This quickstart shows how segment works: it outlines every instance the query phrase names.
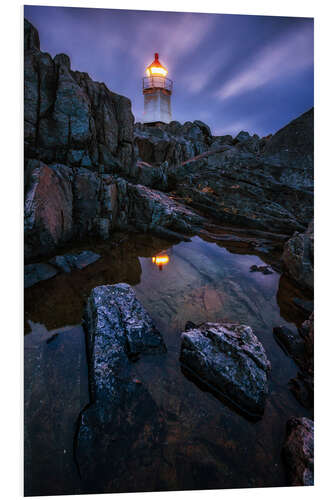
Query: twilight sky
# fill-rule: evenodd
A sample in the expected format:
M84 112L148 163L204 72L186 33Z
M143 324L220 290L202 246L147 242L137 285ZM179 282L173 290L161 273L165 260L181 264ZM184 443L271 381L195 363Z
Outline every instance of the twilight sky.
M208 124L215 135L231 134L235 135L242 129L261 136L273 133L313 105L313 19L305 18L178 13L54 7L25 6L25 16L39 31L42 51L50 53L52 57L61 52L70 55L72 69L88 73L94 80L105 82L109 89L130 98L136 121L141 121L143 111L142 80L145 68L154 60L154 52L159 52L161 61L169 70L169 76L174 82L174 92L172 96L173 119L183 122L199 119Z

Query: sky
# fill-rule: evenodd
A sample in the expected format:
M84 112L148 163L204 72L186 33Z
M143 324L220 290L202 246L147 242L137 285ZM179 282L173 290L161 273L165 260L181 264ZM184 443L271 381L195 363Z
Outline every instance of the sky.
M173 119L181 122L201 120L209 125L214 135L230 134L234 136L242 129L263 136L273 133L313 106L313 19L309 18L184 13L64 7L25 6L25 16L39 31L41 50L49 53L53 57L60 52L70 55L72 69L88 73L92 79L105 83L111 91L130 97L136 121L142 121L143 109L142 78L146 67L153 61L155 52L160 53L160 60L169 70L168 77L174 81L174 90L171 98Z

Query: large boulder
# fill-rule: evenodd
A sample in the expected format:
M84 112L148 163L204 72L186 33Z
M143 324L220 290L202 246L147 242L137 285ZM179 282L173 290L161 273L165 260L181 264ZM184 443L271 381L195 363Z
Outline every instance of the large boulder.
M228 399L246 413L255 416L261 415L264 411L266 397L268 393L268 376L271 366L263 347L249 326L226 323L206 323L197 327L191 328L181 334L181 346L180 361L190 372L202 382L208 385Z
M159 445L164 435L163 423L156 405L150 394L141 382L135 376L131 360L142 354L160 354L165 352L166 348L161 335L154 326L151 319L135 296L133 289L127 284L109 285L93 288L88 300L85 315L85 326L86 330L91 404L81 413L76 442L76 456L85 490L89 492L99 492L124 491L128 469L134 464L136 469L140 469L141 456L150 454L153 459L159 449Z
M283 454L287 467L290 484L293 486L310 486L314 484L314 426L313 421L307 418L297 418L293 417L287 423L287 434L283 449Z
M285 243L282 258L287 274L293 278L297 283L303 287L313 291L314 283L314 224L312 219L307 229L304 233L297 232Z

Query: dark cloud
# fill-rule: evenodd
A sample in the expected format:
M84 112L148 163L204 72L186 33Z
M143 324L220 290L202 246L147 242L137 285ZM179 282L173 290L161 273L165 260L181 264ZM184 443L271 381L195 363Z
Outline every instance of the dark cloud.
M141 80L146 66L152 62L154 52L159 52L162 60L168 68L170 78L174 80L174 93L172 98L173 118L182 121L200 119L208 123L216 134L236 133L243 129L263 135L273 132L313 105L313 19L261 16L222 15L74 8L25 6L25 15L39 30L42 50L53 55L65 51L71 58L73 69L88 72L93 79L104 82L111 90L127 96L132 100L133 110L137 121L142 120L143 100L141 92Z

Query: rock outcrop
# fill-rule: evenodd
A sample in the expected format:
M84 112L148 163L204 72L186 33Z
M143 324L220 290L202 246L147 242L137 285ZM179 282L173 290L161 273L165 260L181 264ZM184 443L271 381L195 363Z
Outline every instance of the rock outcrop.
M157 453L157 445L163 437L163 426L158 409L150 394L140 381L134 377L131 360L142 354L162 354L166 349L161 334L157 331L150 318L137 299L132 288L124 283L110 286L101 286L93 289L88 300L85 315L85 324L87 339L89 382L91 403L81 414L76 442L76 455L82 477L87 491L92 492L98 478L98 492L117 491L117 482L126 472L128 465L134 461L139 468L141 452L146 455L148 450L152 457Z
M312 219L306 231L302 233L296 231L294 234L285 244L282 256L282 258L287 274L301 286L313 291L314 285L314 223Z
M304 417L302 418L291 418L287 423L287 434L283 450L283 454L287 467L290 484L293 486L310 486L314 484L314 428L313 421Z
M130 230L146 228L166 237L171 236L170 217L161 217L168 224L152 223L151 211L143 213L139 208L161 204L161 209L153 212L165 212L165 206L178 208L181 204L223 223L290 234L295 231L303 232L313 216L313 112L307 112L271 137L261 138L242 130L234 139L230 136L213 136L208 126L199 120L184 123L174 122L152 126L134 123L130 100L112 92L102 83L94 82L87 73L72 70L69 56L60 53L54 58L40 50L38 31L25 20L25 229L25 255L28 260L51 252L73 239L83 239L89 235L108 239L115 228ZM181 220L177 214L172 219L178 219L175 231L180 232ZM188 216L183 225L189 230Z
M47 254L74 238L85 238L89 233L107 238L116 222L116 205L115 182L111 186L104 181L105 173L121 169L124 174L128 173L134 158L133 136L134 120L129 99L109 91L103 83L94 82L87 73L72 72L69 57L62 53L52 59L50 55L40 51L38 31L25 19L24 76L25 92L24 96L25 190L25 257L28 259Z
M59 54L53 59L49 54L41 52L37 30L25 19L25 72L24 76L25 88L25 107L24 111L25 129L25 158L37 158L47 164L60 163L70 166L94 168L113 166L117 160L130 167L133 157L133 134L134 118L131 111L131 104L129 99L109 91L103 83L95 82L87 74L71 70L70 58L64 54Z
M261 415L264 411L266 398L268 391L268 376L271 366L263 347L249 326L224 323L206 323L197 327L188 326L187 330L181 336L182 342L181 346L180 361L193 375L228 399L246 413L253 416Z

